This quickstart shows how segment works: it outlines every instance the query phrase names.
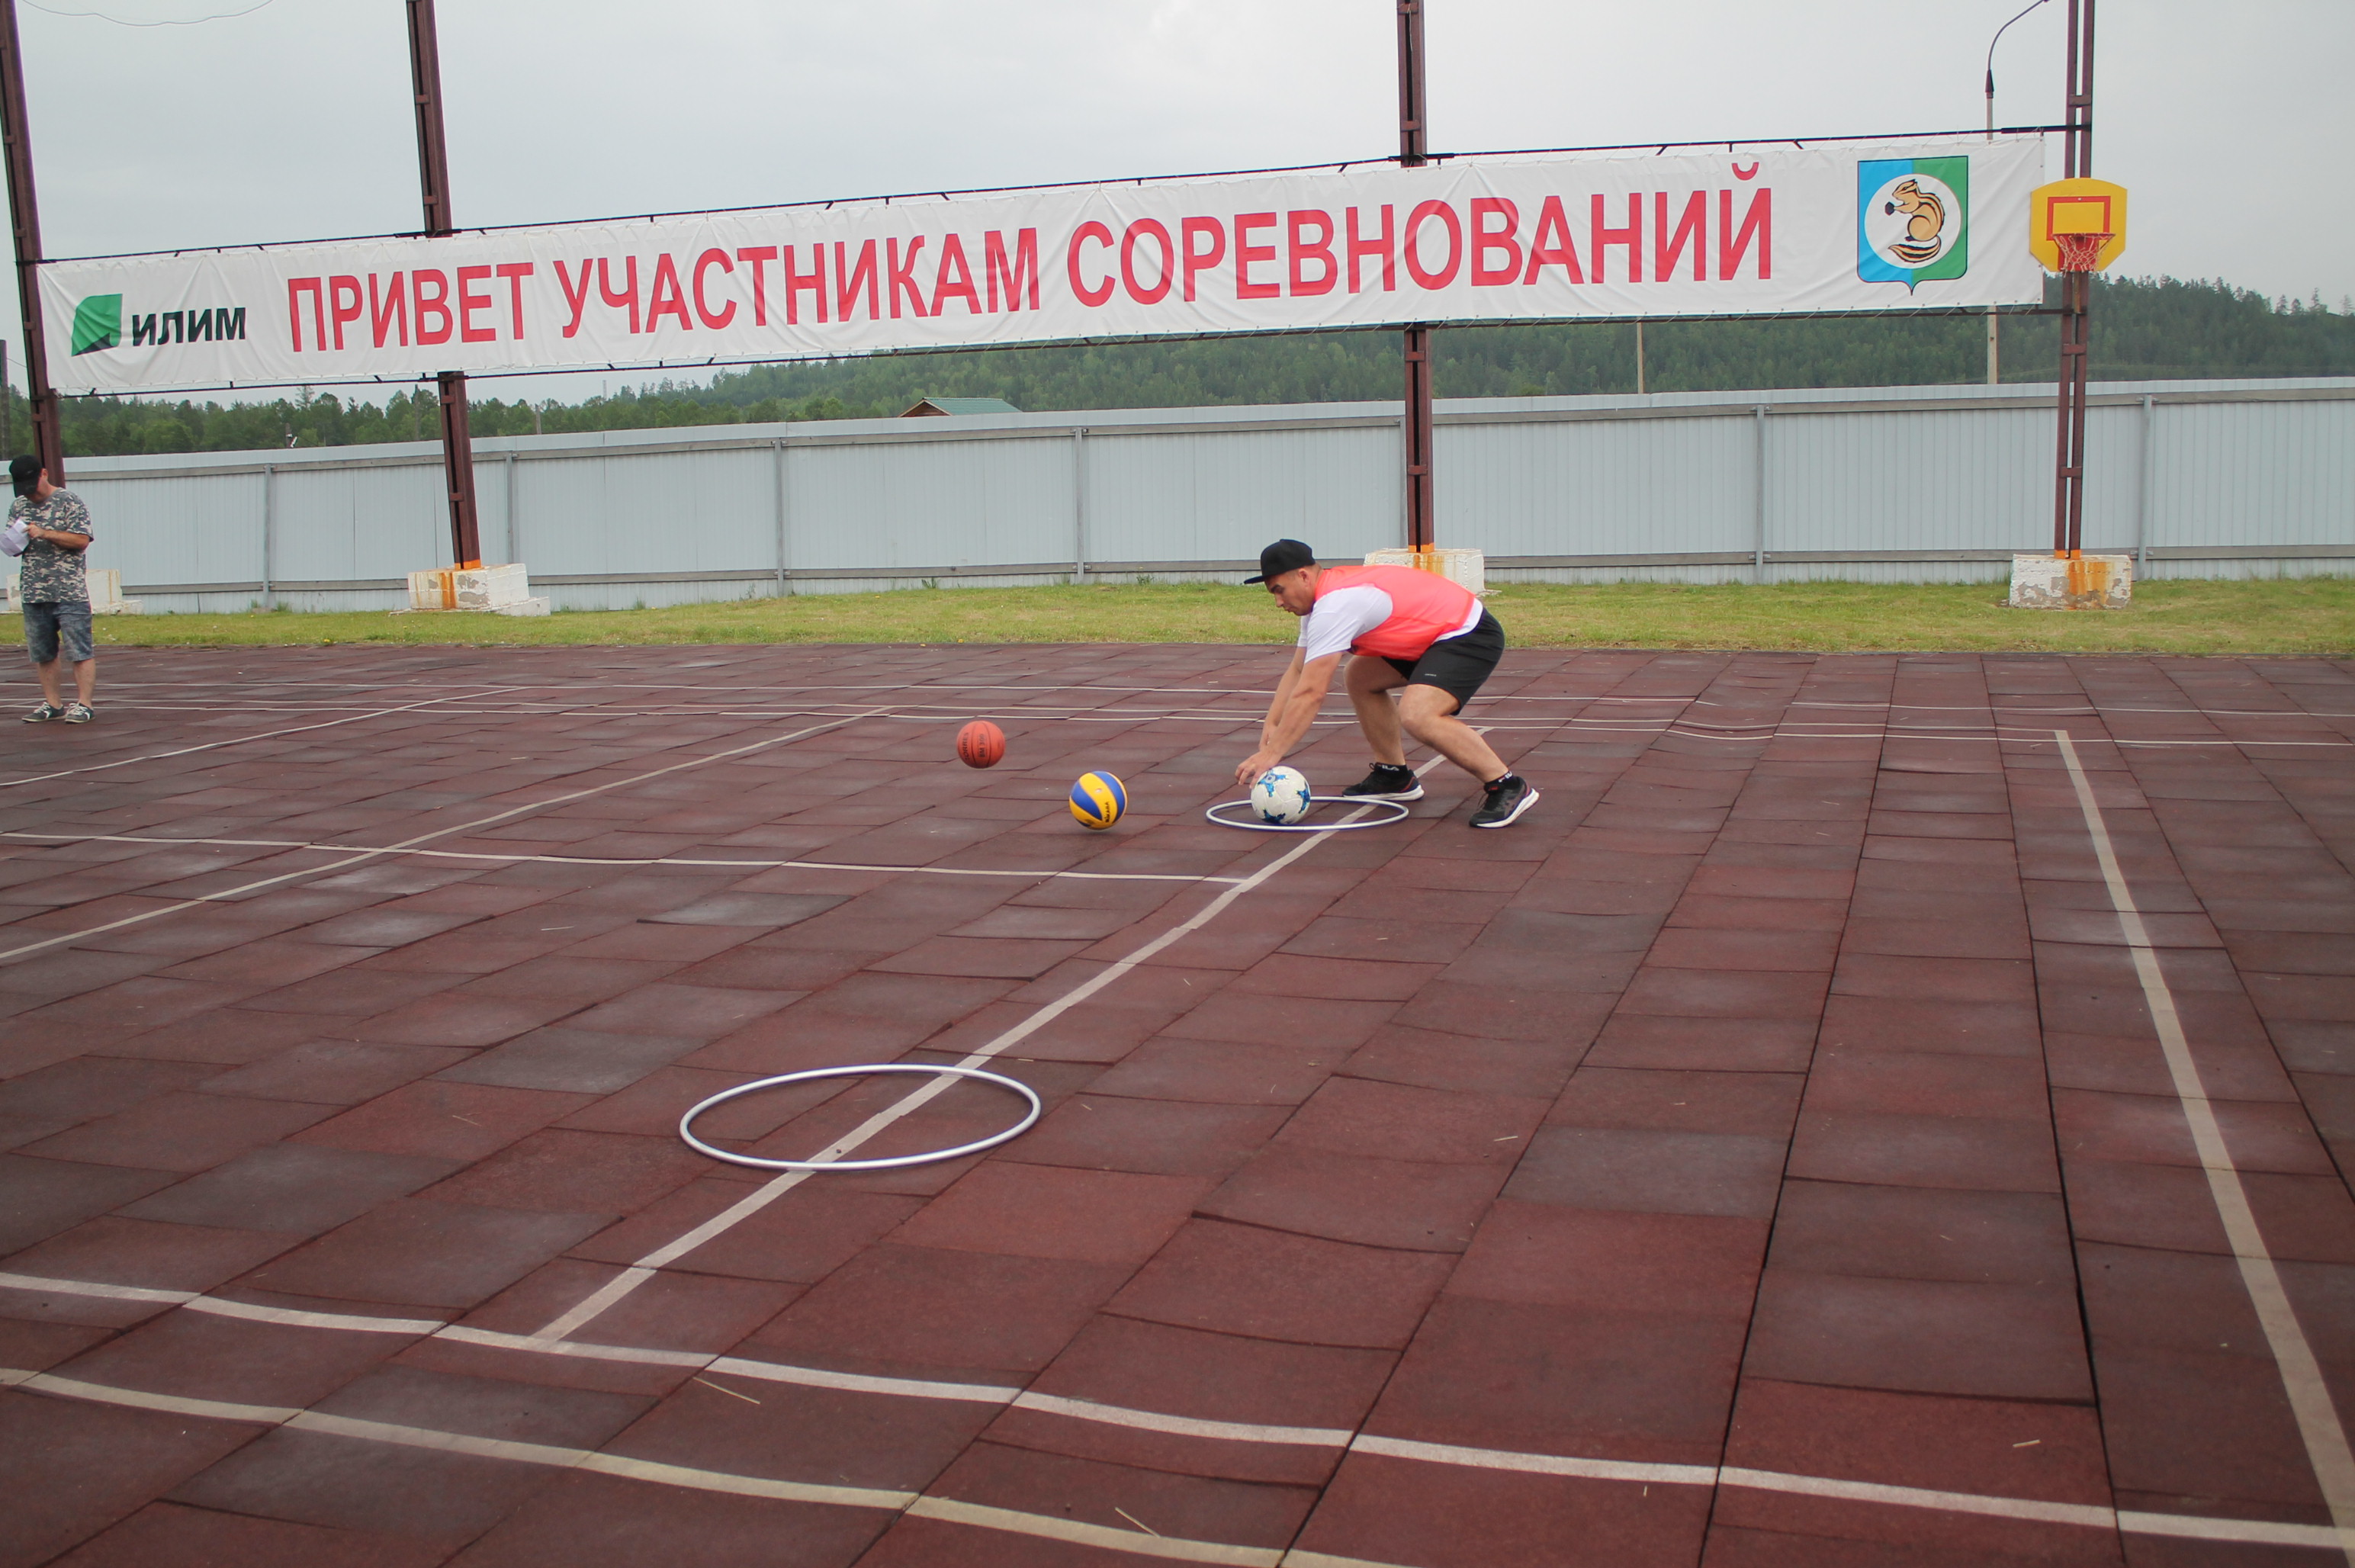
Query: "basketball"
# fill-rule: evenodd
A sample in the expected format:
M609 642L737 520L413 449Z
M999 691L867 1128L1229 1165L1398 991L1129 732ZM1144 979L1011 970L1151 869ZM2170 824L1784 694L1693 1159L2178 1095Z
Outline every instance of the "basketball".
M1309 782L1299 771L1280 765L1262 774L1250 788L1250 804L1263 823L1288 825L1299 822L1308 812L1313 799Z
M1092 771L1078 779L1070 791L1069 805L1073 817L1082 826L1092 830L1107 829L1119 820L1125 807L1125 792L1121 783L1113 773Z
M985 720L975 720L965 725L958 733L955 749L959 759L972 768L987 768L995 765L1003 759L1006 752L1006 739L1001 730L995 724Z

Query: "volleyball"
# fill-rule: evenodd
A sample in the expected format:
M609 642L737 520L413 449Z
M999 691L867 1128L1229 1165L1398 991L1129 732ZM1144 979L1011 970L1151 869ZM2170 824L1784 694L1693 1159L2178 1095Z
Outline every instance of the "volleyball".
M1073 817L1082 826L1092 830L1107 829L1116 823L1125 809L1125 795L1121 781L1107 772L1091 772L1079 778L1070 790L1069 804Z
M1263 823L1288 826L1299 822L1307 813L1313 801L1310 783L1299 771L1280 765L1263 773L1252 786L1249 798L1251 805Z
M997 725L985 720L976 720L967 724L959 731L956 741L957 755L966 765L975 768L990 768L1003 759L1006 750L1006 738Z

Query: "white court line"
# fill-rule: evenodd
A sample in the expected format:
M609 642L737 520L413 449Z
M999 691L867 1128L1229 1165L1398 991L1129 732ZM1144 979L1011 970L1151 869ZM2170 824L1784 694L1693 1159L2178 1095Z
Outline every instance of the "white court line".
M2355 1457L2312 1349L2297 1318L2248 1200L2246 1190L2201 1080L2154 946L2117 859L2089 777L2066 731L2051 731L2061 750L2179 1100L2190 1131L2211 1195L2277 1369L2317 1482L2337 1526L2332 1542L2355 1564Z
M1722 1486L1877 1505L2147 1535L2304 1547L2338 1548L2341 1538L2333 1527L2132 1510L1751 1469L1508 1452L1341 1433L1351 1452L1412 1462L1642 1485ZM135 1408L273 1425L419 1447L589 1469L690 1488L877 1507L903 1507L935 1517L1028 1534L1049 1534L1039 1517L990 1509L991 1518L964 1512L976 1506L837 1488L834 1497L807 1497L808 1484L670 1466L590 1451L509 1442L300 1411L154 1393L16 1369L0 1368L0 1385ZM1007 1404L1018 1403L1012 1389L868 1378L719 1358L708 1361L713 1372L837 1389ZM1223 1438L1232 1427L1236 1440L1338 1447L1323 1430L1209 1423L1057 1400L1049 1413L1100 1421L1119 1414L1123 1425ZM1287 1568L1314 1563L1359 1563L1362 1560L1295 1551L1281 1559ZM1230 1551L1259 1550L1196 1541L1188 1544ZM1225 1557L1184 1555L1187 1561L1221 1562ZM1123 1535L1118 1548L1136 1551ZM905 1502L868 1501L885 1496Z
M75 768L15 779L0 780L0 788L28 784L131 765L140 763L172 759L208 751L421 709L456 699L442 697L319 722L240 736Z
M1237 901L1315 848L1326 836L1311 834L1256 871L1227 889L1198 912L967 1054L957 1065L971 1067L988 1061L1074 1007L1090 998L1170 945L1206 925ZM538 1332L547 1339L565 1339L650 1280L659 1268L684 1256L776 1201L815 1172L798 1170L782 1173L719 1213L636 1261ZM837 1160L945 1091L957 1080L943 1075L885 1108L808 1158L821 1163ZM1418 778L1445 759L1435 756L1415 770Z
M1232 883L1243 879L1227 876L1162 873L1124 873L1072 870L976 869L779 859L698 859L684 857L621 858L446 850L289 841L182 837L134 835L49 834L8 830L0 837L70 844L93 842L308 850L335 853L357 852L492 862L624 867L658 865L754 870L778 869L1039 879L1058 878L1106 880Z
M306 880L405 848L685 770L740 756L846 725L865 715L854 715L779 736L528 804L470 822L423 834L386 849L359 852L318 867L280 874L218 892L178 901L111 922L0 952L0 963L10 962L49 948L289 882Z

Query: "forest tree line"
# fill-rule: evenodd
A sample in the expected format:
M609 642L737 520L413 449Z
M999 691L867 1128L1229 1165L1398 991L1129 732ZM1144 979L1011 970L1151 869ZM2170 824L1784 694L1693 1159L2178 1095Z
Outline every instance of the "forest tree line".
M1401 396L1400 350L1394 332L1337 332L1307 335L877 356L724 369L705 385L658 384L572 402L485 395L531 384L527 379L475 381L470 428L479 436L890 416L926 396L998 396L1028 411L1391 400ZM1655 322L1642 335L1646 390L1684 391L1979 383L1986 379L1985 320L1968 316ZM2098 280L2093 308L2092 376L2098 380L2355 375L2355 313L2313 301L2272 300L2219 281ZM101 397L63 400L64 440L69 456L334 446L435 439L439 418L431 384L374 404L325 392L239 403ZM1636 384L1636 328L1618 323L1453 328L1434 333L1436 394L1444 398L1634 392ZM2005 319L1999 363L2005 382L2047 381L2054 376L2058 329L2051 315ZM5 392L8 444L27 446L26 400Z

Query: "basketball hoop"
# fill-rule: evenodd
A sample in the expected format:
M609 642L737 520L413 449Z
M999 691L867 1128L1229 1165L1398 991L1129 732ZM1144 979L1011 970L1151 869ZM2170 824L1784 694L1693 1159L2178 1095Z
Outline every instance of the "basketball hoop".
M2115 237L2109 232L2056 232L2050 236L2058 252L2058 271L2063 273L2091 272L2098 270L2100 251Z

